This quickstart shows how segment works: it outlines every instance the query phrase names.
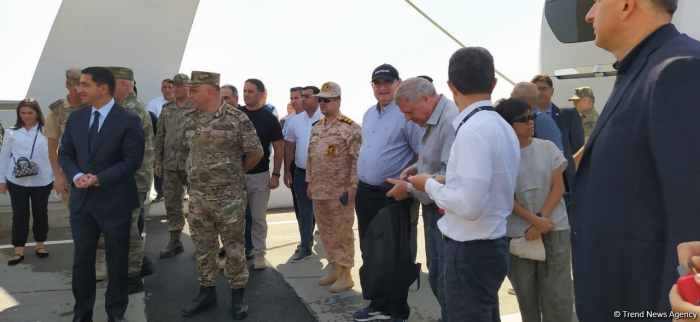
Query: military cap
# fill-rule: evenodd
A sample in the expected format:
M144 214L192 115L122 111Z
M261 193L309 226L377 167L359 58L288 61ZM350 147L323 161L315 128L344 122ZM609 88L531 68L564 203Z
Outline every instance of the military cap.
M107 67L107 69L111 71L115 78L116 79L122 79L127 80L134 81L134 73L132 69L124 67Z
M186 86L191 86L208 85L219 86L220 74L211 72L199 71L192 71L191 76L191 80L185 83Z
M320 94L312 95L318 97L329 98L340 97L341 95L341 90L339 85L333 82L325 82L321 87L321 91L318 93Z
M73 68L74 69L70 69L66 70L66 81L71 87L76 88L77 88L80 82L81 73L81 69Z
M595 97L591 88L587 86L583 86L585 87L580 87L575 89L574 95L568 100L570 101L577 100L588 97Z
M189 76L185 74L181 73L179 73L172 78L171 82L176 83L184 84L188 81L190 80Z

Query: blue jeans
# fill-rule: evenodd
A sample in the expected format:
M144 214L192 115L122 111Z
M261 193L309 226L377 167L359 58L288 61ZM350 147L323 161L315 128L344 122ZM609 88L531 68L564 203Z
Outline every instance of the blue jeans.
M294 177L293 179L296 196L297 204L299 211L298 223L301 240L301 250L311 251L313 244L313 233L315 225L315 220L313 212L313 206L312 202L307 195L307 190L308 184L305 180L306 176L306 171L297 167L294 173Z
M447 312L445 286L444 265L444 249L445 241L437 225L437 221L441 218L437 206L433 205L430 206L422 205L425 237L427 253L426 251L429 274L429 283L432 291L441 306L441 318L443 322L448 322L449 320Z

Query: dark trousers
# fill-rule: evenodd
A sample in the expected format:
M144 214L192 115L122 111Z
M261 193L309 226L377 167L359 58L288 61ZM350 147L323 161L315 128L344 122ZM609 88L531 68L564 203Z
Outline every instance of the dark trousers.
M30 203L33 221L32 228L34 239L37 243L46 241L49 228L47 210L48 200L53 187L53 183L46 186L34 187L26 187L14 184L7 179L7 188L10 195L13 214L12 233L12 245L15 247L24 247L28 239L30 212Z
M91 200L89 191L85 203L79 211L70 213L70 222L74 244L74 254L72 284L73 293L76 303L74 307L75 321L91 320L96 295L95 260L98 240L101 232L104 234L106 257L108 272L108 284L105 299L105 308L108 316L119 317L124 316L128 303L127 287L128 283L128 257L130 245L131 209L105 209Z
M442 322L449 322L449 318L447 313L445 288L444 265L444 249L445 241L437 225L440 216L438 208L435 204L421 206L423 210L424 232L425 236L427 264L429 272L429 283L432 291L441 306L441 316Z
M500 322L500 316L498 292L507 274L509 253L508 244L505 237L493 240L481 240L462 242L454 241L446 237L445 248L445 281L447 308L450 321Z
M247 203L245 213L245 218L246 222L245 229L245 250L246 254L250 253L253 249L252 237L251 233L252 227L252 214L250 209L250 205L251 204Z
M157 194L157 197L162 197L163 195L163 178L162 176L158 176L154 174L154 187Z
M363 240L371 222L380 210L387 206L396 203L395 199L386 197L385 193L377 187L368 185L360 182L357 192L355 205L358 222L358 229L361 247L364 242ZM407 301L408 298L409 286L404 289L395 292L388 298L377 298L370 299L370 307L376 310L389 313L392 317L408 319L410 312L410 308ZM415 202L411 212L411 249L413 262L415 261L417 250L417 232L418 210L419 203ZM398 234L399 227L395 227L395 233Z
M312 201L308 198L307 193L308 183L305 181L306 173L305 169L297 168L295 171L293 180L295 183L294 188L296 191L296 198L299 209L298 225L299 227L301 241L300 244L301 248L308 251L312 251L313 241L313 233L315 225L315 218L313 212L313 206Z
M299 209L296 194L296 192L294 188L294 184L293 179L291 185L290 183L290 188L292 196L293 203L295 214L297 221L299 220ZM294 174L296 169L297 169L296 165L294 161L292 161L290 168L291 173Z

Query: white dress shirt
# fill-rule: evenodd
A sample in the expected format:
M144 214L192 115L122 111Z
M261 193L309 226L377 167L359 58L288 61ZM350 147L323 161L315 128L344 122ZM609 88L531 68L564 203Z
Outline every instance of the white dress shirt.
M451 150L446 175L446 184L442 185L432 178L426 182L426 191L439 207L445 210L445 214L438 222L438 227L445 236L457 241L465 241L501 238L506 235L506 218L512 213L520 153L519 142L513 129L500 115L492 111L481 111L473 115L461 128L457 134ZM491 101L480 101L471 105L461 112L452 123L456 130L462 120L477 107L492 106Z
M88 127L88 134L93 122L95 117L95 112L99 113L100 117L98 120L98 134L104 122L108 116L116 102L112 98L106 105L98 109L93 106L91 110L91 116L89 120ZM73 181L74 181L85 173L79 172L73 177Z
M312 126L314 122L323 117L319 106L313 116L309 117L307 112L300 113L290 120L286 121L286 133L284 139L289 142L296 142L295 157L295 163L298 168L306 169L307 164L308 150Z
M163 105L168 102L162 95L158 97L157 97L150 101L147 107L147 111L152 112L157 116L158 118L161 113Z
M48 141L40 130L37 134L38 128L38 124L28 131L23 127L19 129L7 129L4 135L2 148L0 151L0 182L5 184L8 180L15 184L26 187L37 187L49 185L54 181L54 175L49 161L48 150ZM16 178L13 174L15 160L25 157L33 162L37 167L37 175L19 178ZM32 157L32 147L36 136L36 142Z

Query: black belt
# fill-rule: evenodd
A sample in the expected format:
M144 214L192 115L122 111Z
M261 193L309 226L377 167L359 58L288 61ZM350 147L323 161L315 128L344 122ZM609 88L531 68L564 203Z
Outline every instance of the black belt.
M302 172L306 172L306 169L298 167L295 169L298 170Z
M507 239L506 238L505 236L500 238L494 239L488 239L470 240L461 242L459 241L454 240L447 236L443 235L442 235L444 240L447 242L452 243L476 243L480 244L487 243L494 243L503 240Z
M380 186L376 186L368 184L363 182L359 182L359 184L368 190L373 191L381 191L381 190Z
M432 203L428 204L424 204L424 205L428 210L432 210L435 211L439 210L439 207L435 204L437 203Z

